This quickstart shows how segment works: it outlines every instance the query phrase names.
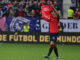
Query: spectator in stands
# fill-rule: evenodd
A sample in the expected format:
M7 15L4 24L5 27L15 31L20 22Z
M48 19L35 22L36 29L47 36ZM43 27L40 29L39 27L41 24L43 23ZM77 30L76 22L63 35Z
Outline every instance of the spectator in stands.
M24 17L29 16L29 5L26 5L25 9L24 10Z
M73 19L74 10L73 10L71 6L68 10L67 15L68 19Z
M5 2L6 1L2 0L0 4L1 7L2 5L2 8L5 4Z
M31 1L33 0L29 1L29 12L30 12L34 9L35 11L35 7L33 1Z
M51 0L47 0L46 2L49 6L50 4Z
M2 2L8 3L10 1L8 0L2 0Z
M56 6L56 9L59 2L58 1L60 1L60 0L15 0L15 1L12 0L3 0L1 2L3 7L3 13L5 10L6 14L3 15L8 17L9 16L10 17L10 14L11 16L14 15L16 18L17 16L32 16L33 17L33 14L34 16L38 16L38 17L40 16L41 5L44 5L46 2L47 4L52 4L53 6ZM9 14L9 10L10 10L11 13ZM24 1L27 1L27 3L25 3ZM12 14L12 12L14 12L14 14ZM28 9L27 9L27 6L28 6ZM27 6L25 5L28 4ZM53 3L51 1L53 1ZM8 3L6 3L7 1ZM60 6L61 4L59 4ZM61 9L63 9L60 7ZM29 5L28 2L29 2ZM12 3L12 2L14 2ZM9 1L9 2L8 2ZM19 3L18 2L19 2ZM5 4L6 3L6 4ZM9 10L8 9L9 9ZM11 9L11 10L10 10ZM24 13L23 13L24 12ZM30 15L31 14L31 15Z
M2 0L1 3L1 4L5 4L5 0Z
M16 13L18 12L18 2L15 0L13 4L13 8L15 16L14 14L15 18L17 15Z
M24 11L25 5L24 1L20 1L19 6L18 4L18 9L21 9L19 10Z
M47 2L44 0L40 0L40 4L43 5Z
M47 0L47 4L50 5L51 5L57 9L58 9L58 1L56 0Z
M37 3L36 12L37 16L40 17L40 11L41 9L40 2Z
M7 4L9 9L12 9L13 5L13 2L12 4L10 0Z
M20 8L19 10L18 8L17 17L23 17L24 15L23 16L23 12Z
M0 18L3 17L4 11L3 13L2 6L0 6Z
M13 7L16 7L14 8L18 7L18 2L15 0L13 4Z
M13 9L10 9L9 12L9 17L14 17L14 13Z
M8 3L9 1L10 0L5 0L5 3Z
M75 19L79 19L79 15L80 16L78 11L77 8L74 14L73 15L74 20Z
M52 5L56 6L58 4L58 0L53 0L54 4Z
M9 9L7 5L8 4L4 4L3 9L4 14L2 15L8 17L9 15Z
M34 1L34 7L36 10L38 3L38 1Z
M34 9L30 12L29 16L32 17L36 17L36 14Z
M52 0L54 1L50 1L50 6L51 4L53 8L54 6L58 11L58 5L57 0Z
M5 3L2 9L4 13L5 12L9 9L8 8L7 3L6 5Z

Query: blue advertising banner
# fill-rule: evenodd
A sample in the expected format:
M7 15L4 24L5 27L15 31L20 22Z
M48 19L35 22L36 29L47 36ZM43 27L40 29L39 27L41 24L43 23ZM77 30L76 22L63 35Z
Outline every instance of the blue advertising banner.
M30 19L30 32L39 32L40 30L40 22L38 17L36 18L26 17L29 21Z
M24 32L23 26L27 23L28 23L30 28L29 32L36 32L40 31L40 29L39 18L27 17L17 17L13 18L7 17L8 18L4 17L6 18L1 18L0 21L3 21L2 24L0 22L0 30L3 31L17 32ZM6 22L7 26L5 28L4 26ZM4 23L4 24L3 25L3 23Z

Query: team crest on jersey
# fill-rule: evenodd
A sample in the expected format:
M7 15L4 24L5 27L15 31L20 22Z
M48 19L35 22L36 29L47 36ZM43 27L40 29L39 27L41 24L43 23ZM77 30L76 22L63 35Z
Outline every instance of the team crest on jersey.
M13 32L23 32L23 28L24 24L29 22L31 21L27 19L22 17L16 17L18 18L13 18L10 24L10 31Z

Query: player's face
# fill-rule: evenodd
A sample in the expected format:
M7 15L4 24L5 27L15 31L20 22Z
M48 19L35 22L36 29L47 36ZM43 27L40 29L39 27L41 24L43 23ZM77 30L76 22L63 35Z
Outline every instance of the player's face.
M53 10L51 13L53 17L56 17L57 16L55 12Z

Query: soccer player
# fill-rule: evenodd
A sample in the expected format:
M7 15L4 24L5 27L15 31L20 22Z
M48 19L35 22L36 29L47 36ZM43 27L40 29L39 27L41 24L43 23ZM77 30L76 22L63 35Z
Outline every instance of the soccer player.
M59 31L58 22L59 24L59 15L56 9L54 7L53 9L51 5L45 5L43 6L42 6L41 10L42 18L48 22L50 23L50 48L48 53L45 57L44 55L45 58L49 58L49 56L50 56L53 49L54 49L54 52L56 56L57 59L58 57L58 52L56 44L56 42Z

